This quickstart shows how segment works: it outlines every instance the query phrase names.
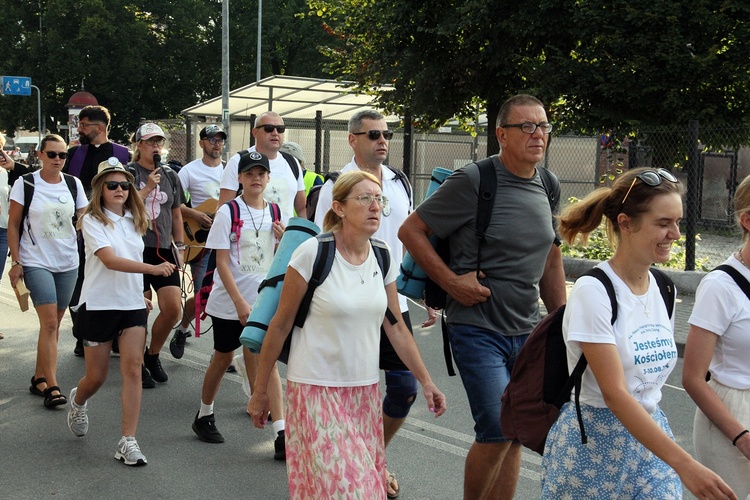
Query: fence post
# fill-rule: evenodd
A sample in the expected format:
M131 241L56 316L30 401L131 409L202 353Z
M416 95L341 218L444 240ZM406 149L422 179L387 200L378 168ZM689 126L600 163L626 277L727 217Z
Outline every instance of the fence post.
M403 160L402 169L407 178L410 179L412 152L412 133L413 129L412 124L412 117L410 111L406 111L404 115L403 142Z
M321 174L322 142L322 137L323 119L321 110L316 110L315 117L315 151L314 170L317 174Z
M685 231L686 240L685 245L686 256L685 263L685 270L690 271L695 270L695 249L697 222L698 216L697 212L699 191L699 154L698 144L699 122L696 120L691 120L688 125L687 156L686 172L687 176L687 184L685 205L687 208Z

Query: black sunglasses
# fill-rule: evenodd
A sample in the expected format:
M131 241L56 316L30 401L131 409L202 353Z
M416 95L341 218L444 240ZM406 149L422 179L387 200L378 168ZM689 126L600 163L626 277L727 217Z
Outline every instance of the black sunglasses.
M119 186L123 191L129 191L130 187L130 182L126 181L119 182L117 181L106 181L105 184L106 188L111 191L115 191Z
M284 133L286 128L285 125L283 125L263 124L265 125L259 125L254 128L258 129L262 128L266 133L271 133L275 130L274 129L278 131L278 133Z
M394 134L393 130L387 129L389 130L371 130L364 132L351 133L354 135L362 135L367 134L368 139L374 141L378 140L382 134L383 138L386 140L391 140Z
M623 206L636 182L639 179L650 187L655 187L660 185L664 179L675 184L677 181L676 177L671 172L660 167L659 169L649 170L643 172L637 175L633 180L621 204Z
M58 157L62 160L65 160L68 156L68 152L62 152L46 151L45 153L48 158L51 159L55 159L53 158Z

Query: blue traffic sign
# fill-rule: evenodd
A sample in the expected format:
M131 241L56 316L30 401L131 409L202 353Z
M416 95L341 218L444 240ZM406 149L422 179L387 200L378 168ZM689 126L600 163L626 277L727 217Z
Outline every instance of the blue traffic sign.
M2 76L2 88L0 89L0 93L7 95L14 95L27 96L31 95L31 77L6 76Z

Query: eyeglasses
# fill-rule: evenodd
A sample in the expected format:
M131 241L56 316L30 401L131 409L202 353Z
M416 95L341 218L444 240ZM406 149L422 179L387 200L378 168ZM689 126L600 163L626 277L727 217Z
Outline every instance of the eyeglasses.
M384 196L375 196L368 194L363 194L356 197L346 198L346 200L352 199L357 200L360 205L364 207L368 207L372 205L373 201L377 202L378 206L382 208L388 204L388 199Z
M120 181L122 182L114 181L106 181L105 184L106 188L111 191L115 191L119 186L123 191L129 191L131 183L127 181Z
M367 134L368 139L372 141L380 140L381 133L385 140L391 140L394 134L393 130L387 129L389 130L371 130L364 132L351 133L354 135L362 135Z
M152 138L147 140L143 141L144 142L150 146L162 146L166 143L164 138Z
M274 129L279 133L281 134L285 132L285 125L262 124L255 127L256 129L260 129L262 128L264 132L269 133L273 133Z
M225 142L225 140L219 138L214 137L205 139L206 140L212 145L223 145Z
M505 128L519 128L523 133L530 134L534 134L538 127L542 130L543 134L549 134L553 129L553 124L546 122L538 123L538 124L530 122L523 122L525 123L509 124L500 125L500 127Z
M94 125L98 125L101 123L93 122L89 122L83 123L85 122L79 122L78 127L80 128Z
M68 157L68 153L66 152L62 152L46 151L45 153L48 158L51 159L58 157L62 160L64 160Z
M643 172L637 175L633 180L621 204L622 207L627 199L637 180L639 179L650 187L655 187L660 185L663 179L673 183L677 182L676 177L670 172L660 167L659 169L649 170Z

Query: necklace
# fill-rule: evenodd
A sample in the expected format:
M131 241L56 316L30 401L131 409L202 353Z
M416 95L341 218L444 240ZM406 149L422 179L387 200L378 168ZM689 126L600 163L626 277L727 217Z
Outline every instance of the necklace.
M650 311L648 307L647 301L648 295L648 288L645 295L647 300L642 299L639 295L635 293L631 287L625 282L623 273L621 271L618 266L617 267L611 259L609 262L610 265L626 285L630 291L636 298L640 302L644 309L644 312L650 320Z
M359 275L361 284L365 284L364 277L364 273L360 273L359 267L355 265L344 243L343 238L340 238L339 240L348 260L351 265L355 266L356 273Z
M744 247L741 247L737 252L735 255L740 262L746 267L748 267L748 266L745 262L742 255L742 251Z
M255 235L257 239L259 236L259 231L262 227L263 221L264 223L265 213L265 203L264 201L264 206L262 210L262 217L259 225L257 227L254 221L254 218L247 203L245 201L243 196L242 198L243 202L245 205L250 215L252 224L255 231Z

